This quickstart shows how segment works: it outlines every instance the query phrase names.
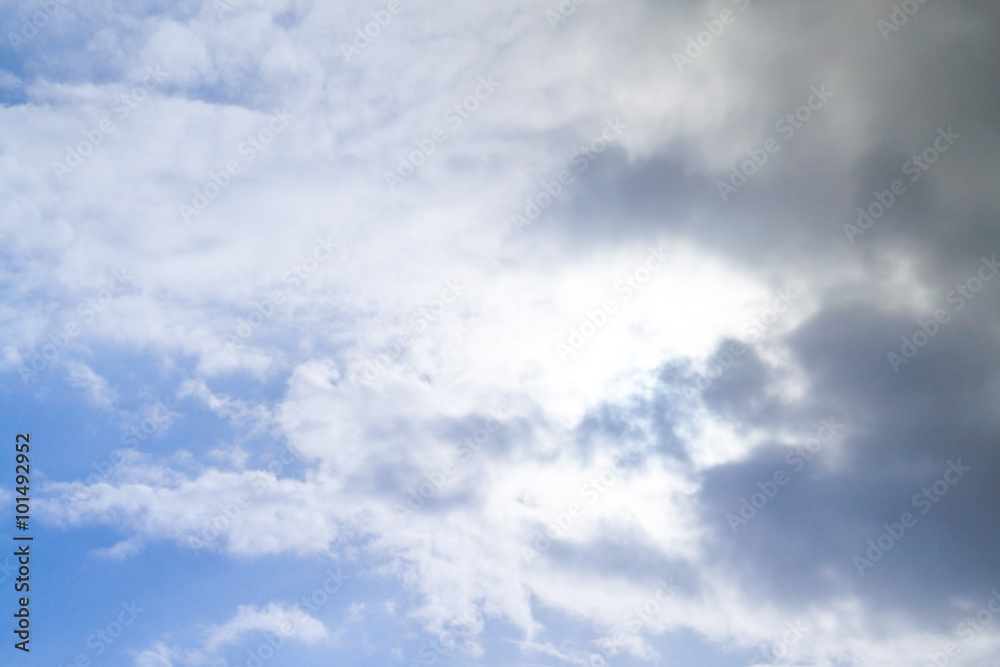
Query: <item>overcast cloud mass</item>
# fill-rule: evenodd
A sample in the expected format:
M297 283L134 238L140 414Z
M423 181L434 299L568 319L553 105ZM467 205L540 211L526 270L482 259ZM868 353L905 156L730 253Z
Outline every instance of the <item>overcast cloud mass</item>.
M31 653L15 648L17 556L1 557L3 664L156 667L579 665L871 667L985 666L1000 661L1000 265L999 6L970 0L690 0L390 1L286 0L29 0L0 3L0 345L4 553L14 554L15 434L31 434Z

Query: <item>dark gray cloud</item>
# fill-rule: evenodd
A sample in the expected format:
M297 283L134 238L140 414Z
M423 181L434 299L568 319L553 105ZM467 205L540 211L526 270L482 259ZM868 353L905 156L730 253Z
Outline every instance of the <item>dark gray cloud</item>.
M611 243L658 234L691 240L773 283L803 282L817 309L794 329L767 341L787 351L805 386L800 399L779 398L771 389L789 381L787 368L770 365L755 346L698 393L700 404L738 431L801 432L831 416L844 425L843 431L808 461L796 454L805 443L785 436L763 441L746 459L706 470L698 500L710 531L712 560L736 573L747 591L800 608L854 594L876 612L904 612L926 627L947 631L966 613L953 604L956 597L980 598L997 584L1000 451L998 336L999 277L978 283L977 272L1000 248L995 172L986 155L997 155L997 91L992 82L1000 68L1000 12L996 6L969 2L925 6L885 40L875 22L892 11L891 2L804 7L790 2L758 2L745 19L759 30L753 35L734 32L728 60L712 66L736 71L754 92L726 123L743 129L751 151L775 133L774 122L800 105L811 86L825 81L835 94L766 163L723 203L715 185L730 173L706 167L697 142L675 142L650 156L629 160L623 151L611 151L582 176L583 185L554 214L548 233L572 238L574 243ZM604 407L580 426L628 440L636 424L658 410L673 418L691 405L680 399L665 409L650 402ZM917 522L861 576L855 560L907 511ZM765 492L779 471L787 482L734 531L725 517L738 514L743 500ZM891 351L906 359L903 337L911 341L937 310L947 315L913 358L892 368ZM677 397L697 379L676 364L662 374L656 395ZM886 208L851 242L843 228L876 201ZM958 460L970 468L938 499L933 487ZM665 418L654 429L660 439L674 432ZM928 487L935 503L914 498Z
M806 400L782 404L768 414L772 429L825 414L843 425L843 431L810 456L807 440L774 442L758 448L748 460L713 468L705 474L701 497L705 521L714 531L712 554L739 573L750 590L800 607L852 593L880 612L905 610L938 631L963 617L964 612L951 606L955 596L979 597L996 584L995 555L1000 539L995 528L1000 517L996 476L1000 471L1000 429L994 408L997 395L996 333L984 331L975 320L950 322L897 374L886 361L886 351L898 346L900 334L913 335L914 320L864 305L825 309L789 336L788 344L809 383ZM854 562L855 555L868 558L868 539L877 540L885 533L884 524L897 524L905 511L912 514L916 523L891 543L883 558L868 567ZM705 397L705 406L737 425L745 421L732 404ZM758 393L728 393L737 404L752 406ZM969 468L960 475L949 471L949 462ZM760 377L750 377L744 388L761 387ZM788 477L784 485L771 484L779 471ZM725 380L734 387L741 382L735 372ZM746 509L744 499L764 506ZM726 520L731 515L747 518L745 522Z
M998 150L996 89L992 82L1000 64L998 8L979 3L927 4L886 41L875 24L893 11L889 2L802 7L793 2L758 2L716 40L710 62L699 60L685 74L664 73L666 80L703 77L723 71L751 97L730 102L724 119L700 135L673 139L648 156L628 159L622 149L612 148L596 160L565 199L551 208L545 230L580 243L611 243L658 234L692 239L758 271L815 274L862 262L870 269L885 255L900 250L921 257L922 270L942 275L952 263L976 255L995 234L998 203L988 172L988 157ZM849 243L842 225L858 218L857 209L875 203L875 192L889 191L893 181L901 180L906 189L864 235ZM770 136L781 147L723 203L716 183L729 179L732 166L748 158ZM813 86L826 86L833 95L797 130L779 122L807 102ZM941 130L959 136L935 161L916 168L912 159L933 148ZM704 153L735 148L740 158L721 168L706 168ZM683 46L683 39L662 46L667 53Z

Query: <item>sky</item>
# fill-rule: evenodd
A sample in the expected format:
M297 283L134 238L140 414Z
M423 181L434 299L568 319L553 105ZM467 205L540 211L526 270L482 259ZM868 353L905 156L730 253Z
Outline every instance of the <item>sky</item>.
M1000 192L997 188L1000 10L993 2L917 0L548 0L503 2L284 0L0 1L0 451L2 665L169 667L392 666L979 667L1000 661L1000 354ZM29 520L16 525L18 434L30 436ZM30 535L30 591L16 592L19 549ZM29 644L15 634L27 608Z

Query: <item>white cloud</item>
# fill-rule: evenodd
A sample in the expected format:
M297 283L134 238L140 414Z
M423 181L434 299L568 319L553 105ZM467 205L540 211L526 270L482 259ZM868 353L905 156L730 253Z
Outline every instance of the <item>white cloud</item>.
M223 646L242 642L247 636L259 634L275 634L288 639L292 638L306 644L314 644L329 639L329 634L324 625L308 613L297 607L290 607L275 603L271 603L261 608L250 605L241 605L238 609L236 615L224 624L208 629L204 646L207 651L216 651Z
M143 651L136 656L134 662L134 667L174 667L173 658L174 654L167 646L161 643L158 643L151 648Z
M267 407L262 405L252 405L242 400L232 398L228 396L218 396L210 391L203 379L194 379L183 382L177 394L178 398L194 397L215 413L226 418L233 427L239 429L245 429L252 435L260 432L269 427L272 417ZM240 458L239 452L233 452L236 459Z
M110 389L107 380L97 374L87 365L74 362L67 362L70 384L84 390L88 400L92 405L110 411L114 406L116 398L113 390Z

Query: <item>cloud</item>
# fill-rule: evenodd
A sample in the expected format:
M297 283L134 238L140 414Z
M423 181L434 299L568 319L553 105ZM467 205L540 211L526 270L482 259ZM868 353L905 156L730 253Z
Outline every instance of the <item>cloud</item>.
M216 651L223 646L242 642L248 635L261 634L278 634L284 637L292 637L306 644L312 644L326 640L330 636L322 623L297 607L289 607L270 602L266 607L258 608L250 605L240 606L235 616L222 625L213 627L208 630L204 646L207 651Z
M134 662L134 667L173 667L175 663L173 661L173 653L168 647L163 644L158 643L151 648L143 651L136 656Z
M227 647L243 645L250 641L262 639L260 646L251 648L250 653L258 660L265 660L271 657L291 640L305 645L328 645L339 637L341 631L331 634L322 622L297 606L271 602L264 606L239 605L234 615L224 623L207 627L203 631L204 639L198 648L171 647L162 642L156 642L149 648L137 654L134 659L134 667L172 667L179 665L194 667L213 666L228 664L223 654Z
M215 413L227 418L233 427L247 430L251 435L264 430L269 424L272 418L266 406L258 405L249 405L244 401L226 396L217 396L208 388L203 379L187 380L182 384L177 394L178 398L194 397Z
M116 398L106 379L98 375L89 367L83 364L71 363L67 364L69 372L69 380L70 384L84 390L90 403L95 406L108 410L113 409Z

